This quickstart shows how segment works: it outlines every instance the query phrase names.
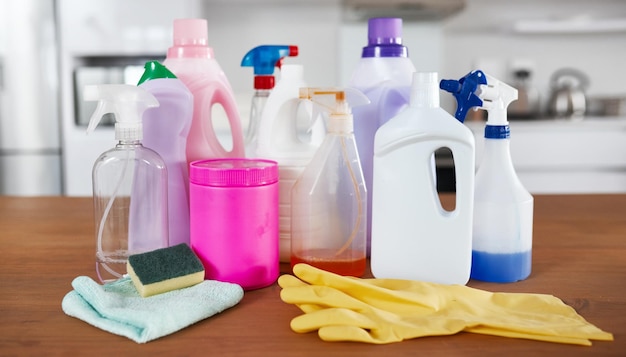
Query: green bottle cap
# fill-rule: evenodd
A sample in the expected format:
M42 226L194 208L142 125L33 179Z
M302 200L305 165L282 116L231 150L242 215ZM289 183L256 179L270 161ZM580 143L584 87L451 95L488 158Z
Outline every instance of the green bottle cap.
M149 61L144 65L145 70L143 74L138 83L139 85L146 81L154 79L165 78L177 78L173 73L164 66L157 61Z

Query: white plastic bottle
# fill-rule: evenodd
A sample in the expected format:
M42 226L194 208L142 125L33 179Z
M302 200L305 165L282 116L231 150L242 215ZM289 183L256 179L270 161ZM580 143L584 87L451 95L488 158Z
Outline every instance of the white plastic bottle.
M93 131L105 113L113 113L116 119L115 128L115 138L120 141L114 148L103 153L96 161L93 168L93 190L96 231L96 271L101 282L116 280L126 274L126 262L130 255L168 246L167 173L165 163L156 152L142 145L142 114L147 108L156 107L160 104L153 95L139 87L128 85L85 86L84 97L86 101L100 101L90 120L87 132Z
M299 99L299 89L307 86L303 76L303 66L295 65L283 65L281 71L281 77L268 98L264 108L258 128L257 145L254 150L257 157L273 160L279 163L279 250L281 262L289 262L291 249L290 245L291 237L291 190L296 180L300 175L315 153L325 135L323 123L320 119L313 124L308 133L299 133L297 122L299 111L304 112L303 116L312 117L312 110L310 104Z
M175 19L173 26L174 45L168 49L166 58L163 64L177 76L188 88L194 97L194 106L192 123L187 140L186 154L188 163L196 160L226 157L245 157L245 152L243 135L239 113L232 88L225 74L214 56L213 49L208 46L208 28L206 19ZM215 131L212 110L214 105L221 105L225 112L230 126L232 148L229 152L219 140Z
M252 98L249 122L245 136L245 145L246 157L256 157L257 135L258 137L259 124L266 102L275 84L274 67L281 68L283 58L287 56L297 56L298 52L298 47L289 45L260 45L247 52L242 60L241 66L253 67L254 71L254 94Z
M476 175L471 279L503 283L524 280L529 276L531 271L533 216L534 198L524 187L516 174L511 158L510 149L510 131L507 119L507 106L517 98L517 90L487 74L487 84L479 87L478 95L483 101L482 109L488 110L488 118L485 130L485 144L483 156Z
M138 85L156 97L159 102L159 107L146 110L143 117L144 146L157 152L165 162L168 173L168 200L169 242L171 246L183 243L190 244L189 203L189 174L186 156L187 137L191 126L193 106L193 96L186 86L172 73L157 61L146 62L144 73Z
M408 106L411 87L411 78L416 69L408 56L408 48L402 44L402 18L370 18L368 22L368 45L363 48L361 59L352 74L349 86L357 89L365 94L370 100L369 104L353 109L354 121L354 133L368 191L368 222L367 235L369 256L371 235L371 202L373 191L372 181L374 142L375 134L379 127Z
M366 241L367 205L365 184L353 133L353 118L344 89L303 88L299 97L309 99L329 113L327 134L319 148L294 185L292 190L291 207L292 211L291 264L306 263L319 268L342 275L359 276L364 274L366 266ZM367 97L355 90L352 106L368 103Z
M468 128L440 107L437 73L414 73L413 78L410 106L380 128L375 136L374 155L371 269L375 278L391 278L417 280L449 284L466 284L470 277L474 183L474 158L475 146L473 134ZM449 148L453 156L456 178L456 203L453 211L448 211L443 208L438 196L432 162L432 154L439 148Z

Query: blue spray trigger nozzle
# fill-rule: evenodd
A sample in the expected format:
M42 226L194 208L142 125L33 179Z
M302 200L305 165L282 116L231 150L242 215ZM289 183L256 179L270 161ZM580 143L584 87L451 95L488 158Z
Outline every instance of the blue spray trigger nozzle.
M476 93L480 85L484 85L487 84L487 79L485 74L480 70L474 70L458 80L448 80L444 79L440 81L440 87L441 89L451 93L457 99L457 108L455 114L456 119L463 123L468 111L474 107L480 107L484 104L482 100Z
M248 67L254 67L254 75L273 75L275 67L281 67L281 60L285 57L292 57L298 55L298 47L290 45L261 45L250 50L242 59L241 66Z
M241 64L242 67L253 67L255 79L255 88L260 89L270 89L274 86L273 76L275 67L281 68L283 57L292 57L298 55L298 47L291 45L261 45L250 50L243 58ZM273 77L270 79L267 77Z

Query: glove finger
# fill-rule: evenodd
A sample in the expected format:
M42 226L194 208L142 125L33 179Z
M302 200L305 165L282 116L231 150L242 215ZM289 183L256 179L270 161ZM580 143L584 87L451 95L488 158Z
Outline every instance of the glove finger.
M329 342L348 341L369 343L376 344L382 344L396 342L401 340L386 340L378 339L371 335L368 330L355 326L335 325L337 326L324 326L319 329L318 334L321 339Z
M286 274L282 275L278 278L278 285L282 288L293 287L308 286L308 284L299 279L292 275Z
M326 326L333 326L337 325L346 326L353 326L366 329L373 329L378 326L375 321L357 312L348 309L340 308L326 308L318 311L301 315L293 319L290 324L291 327L294 332L303 333L314 331Z
M316 286L328 286L344 292L349 295L370 305L385 310L399 313L409 309L415 313L422 313L427 314L441 308L443 303L441 291L438 291L428 284L423 285L429 288L423 293L408 291L399 291L387 289L383 286L376 285L365 279L349 277L345 277L316 268L309 265L300 263L294 266L293 271L295 275L303 281ZM405 281L411 284L418 285L424 284L416 281ZM383 279L378 279L380 284Z
M572 308L559 299L551 295L539 294L496 293L491 296L488 307L494 312L487 316L477 315L477 320L481 325L522 334L560 336L565 338L584 339L612 340L612 335L589 323Z
M468 327L463 331L467 332L504 337L536 340L540 341L580 345L591 346L592 344L589 339L583 338L568 337L562 336L547 335L524 333L485 326Z
M310 313L325 309L326 307L321 306L313 304L297 304L298 307L305 313Z
M306 285L306 286L282 288L280 295L281 299L286 303L299 305L306 304L328 307L346 308L356 310L364 310L371 309L371 307L363 302L348 295L343 292L333 288L325 286L314 286Z

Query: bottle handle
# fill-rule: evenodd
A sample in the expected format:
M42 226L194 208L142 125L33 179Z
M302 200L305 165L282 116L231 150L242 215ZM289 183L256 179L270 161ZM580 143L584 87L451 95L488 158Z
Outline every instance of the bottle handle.
M215 89L204 97L200 104L201 118L210 118L207 120L202 120L200 128L205 139L213 152L219 157L245 157L243 135L240 118L236 103L230 93L230 88L220 81L214 81L210 84ZM232 149L229 151L224 148L217 137L212 120L212 107L216 104L220 104L226 113L230 128L232 143Z
M210 149L213 157L244 157L245 153L243 137L239 115L235 101L230 94L231 92L230 88L220 81L210 80L202 80L189 83L189 88L193 94L202 93L202 99L194 98L194 113L200 113L201 120L197 123L199 134ZM232 141L232 149L229 151L224 148L217 137L213 123L212 109L214 104L220 104L226 113L228 120ZM191 160L195 160L200 159L191 157Z
M276 116L270 125L260 129L264 133L259 137L266 139L259 143L275 154L293 154L296 149L308 144L303 141L299 136L297 131L298 129L296 121L301 108L306 115L307 127L307 136L312 134L317 122L316 119L322 121L322 118L315 118L312 114L312 106L310 102L292 98L282 103L281 103Z
M452 153L454 162L456 187L455 191L456 193L455 211L460 209L464 210L471 209L474 199L473 191L474 193L475 171L475 160L473 155L465 152L466 151L455 150L457 148L449 147Z

